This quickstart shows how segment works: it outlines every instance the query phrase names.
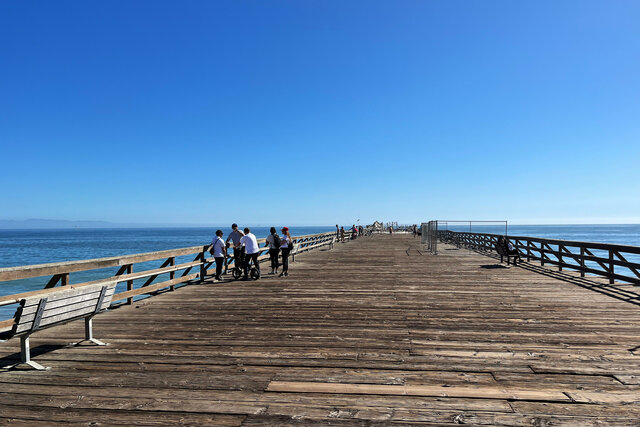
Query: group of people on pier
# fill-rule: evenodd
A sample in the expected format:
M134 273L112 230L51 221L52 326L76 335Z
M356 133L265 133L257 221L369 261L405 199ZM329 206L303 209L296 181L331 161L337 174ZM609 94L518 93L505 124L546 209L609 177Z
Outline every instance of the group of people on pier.
M215 280L221 281L222 269L227 259L227 251L231 246L233 249L233 257L236 267L243 269L244 275L244 280L248 280L250 263L253 263L254 268L260 271L260 267L258 258L261 251L256 237L251 231L249 227L245 227L243 231L239 230L238 225L234 223L232 226L232 231L224 242L222 238L223 234L223 230L217 230L211 244L212 244L210 251L215 260L216 268ZM281 228L282 236L278 235L275 227L271 227L269 236L266 237L264 249L268 246L271 266L271 272L268 274L278 274L278 270L280 266L279 259L279 255L282 254L282 271L279 276L288 276L288 260L290 252L293 247L293 242L288 227Z
M355 240L359 236L364 235L364 227L358 225L357 227L354 223L351 228L351 235L350 239ZM336 223L336 241L344 243L345 241L345 232L344 227L340 227Z

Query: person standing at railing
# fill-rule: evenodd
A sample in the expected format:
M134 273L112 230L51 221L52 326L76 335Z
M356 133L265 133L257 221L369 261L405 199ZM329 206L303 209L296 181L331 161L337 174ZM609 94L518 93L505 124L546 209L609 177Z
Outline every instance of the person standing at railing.
M212 241L212 247L210 251L213 256L215 260L216 268L215 280L221 281L222 267L225 261L226 257L226 245L222 238L223 234L222 230L217 230L214 237Z
M338 224L336 224L336 240L339 241L340 239L340 230Z
M229 247L231 242L233 243L233 247L234 261L235 267L243 268L244 258L245 252L245 248L241 245L240 240L244 235L243 231L238 230L238 225L234 223L231 227L232 231L228 237L226 241L227 247Z
M240 239L240 244L244 246L245 253L244 266L244 279L249 281L249 265L252 260L255 268L260 272L260 268L258 259L260 251L255 235L251 233L250 228L246 227L244 230L244 235Z
M341 227L340 230L340 239L342 243L345 243L345 232L344 227Z
M288 261L289 255L293 247L293 241L289 232L288 227L283 227L281 231L283 235L281 240L281 244L280 248L282 252L282 271L280 277L284 276L287 277L288 275Z
M272 272L268 273L272 275L278 273L278 269L279 265L278 262L278 258L281 246L281 240L276 231L275 227L270 227L270 235L266 237L265 242L265 247L269 246L269 253Z

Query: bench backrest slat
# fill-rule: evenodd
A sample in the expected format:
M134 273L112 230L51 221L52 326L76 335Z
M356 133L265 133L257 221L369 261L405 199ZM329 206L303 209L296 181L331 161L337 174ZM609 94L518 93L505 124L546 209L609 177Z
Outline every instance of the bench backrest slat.
M97 301L101 292L102 286L98 288L94 288L84 294L67 294L61 298L57 297L56 293L47 295L47 309L51 309L65 306L75 304L80 302L93 300ZM40 297L35 297L33 298L25 299L25 304L22 308L21 312L22 316L35 312L39 303Z
M38 329L40 325L46 306L47 302L47 298L41 298L38 305L36 313L34 314L34 318L30 326L30 331L32 332Z
M115 291L115 282L86 286L47 294L45 298L41 296L34 296L22 300L16 314L16 322L13 329L13 335L29 333L33 330L40 329L69 321L77 318L90 316L109 307L113 295Z

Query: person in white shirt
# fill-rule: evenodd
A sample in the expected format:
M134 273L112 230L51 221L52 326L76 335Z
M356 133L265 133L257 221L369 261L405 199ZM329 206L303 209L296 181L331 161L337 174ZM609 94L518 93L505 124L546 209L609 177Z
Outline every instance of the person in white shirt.
M240 244L244 246L245 250L244 269L244 279L248 280L249 265L250 261L253 261L254 266L259 272L260 268L258 260L259 253L259 245L255 236L248 227L244 229L244 235L240 239Z
M226 245L222 238L223 234L222 230L217 230L211 244L212 244L210 251L214 257L216 266L215 280L221 281L222 267L225 262L226 258Z

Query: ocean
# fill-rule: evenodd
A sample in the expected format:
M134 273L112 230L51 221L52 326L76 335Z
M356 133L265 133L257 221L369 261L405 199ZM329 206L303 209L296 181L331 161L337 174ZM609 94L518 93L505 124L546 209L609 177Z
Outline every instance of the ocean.
M0 230L0 268L5 267L97 258L187 247L210 243L216 228L162 228L84 229L26 230ZM507 234L514 236L529 236L589 242L600 242L636 246L640 246L640 225L510 225ZM28 291L42 289L50 277L41 277L14 281L0 282L0 295L8 295ZM70 283L79 283L111 276L115 273L116 268L108 268L70 274ZM292 236L336 231L334 226L289 227ZM504 234L505 230L504 226L481 225L471 224L471 232ZM15 309L14 305L0 308L0 320L8 318L12 315ZM159 260L136 265L139 270L155 268L159 267L163 260ZM268 236L269 227L251 227L258 238ZM469 225L453 226L447 228L456 231L469 231ZM176 258L176 263L192 261L193 256ZM225 238L231 230L227 228L221 228L225 234ZM125 283L119 285L118 292L124 291ZM145 280L136 281L136 286Z

